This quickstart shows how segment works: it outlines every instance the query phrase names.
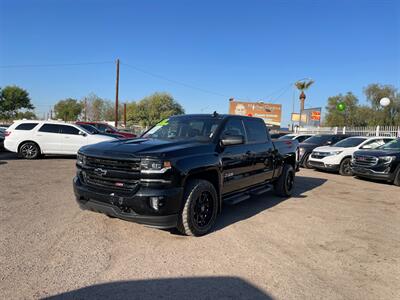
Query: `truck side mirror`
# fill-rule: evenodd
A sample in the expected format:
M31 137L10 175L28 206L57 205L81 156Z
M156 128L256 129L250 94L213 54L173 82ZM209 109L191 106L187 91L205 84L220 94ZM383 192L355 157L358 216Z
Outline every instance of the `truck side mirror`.
M221 141L221 145L223 146L227 146L243 144L244 142L244 136L240 135L230 135L222 137Z

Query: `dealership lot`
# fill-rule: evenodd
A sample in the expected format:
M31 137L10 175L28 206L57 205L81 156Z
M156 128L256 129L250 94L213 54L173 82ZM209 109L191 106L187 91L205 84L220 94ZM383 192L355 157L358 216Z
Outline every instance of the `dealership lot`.
M146 299L187 297L204 299L243 297L257 299L270 297L281 299L395 299L400 297L400 231L400 188L390 185L304 169L297 173L296 189L293 198L283 199L267 194L224 209L213 232L201 238L184 237L174 232L158 230L80 210L75 202L72 189L72 179L75 172L75 158L57 157L33 161L19 160L12 153L0 153L0 227L0 262L2 270L0 280L2 298L37 298L60 295L70 298L111 297Z

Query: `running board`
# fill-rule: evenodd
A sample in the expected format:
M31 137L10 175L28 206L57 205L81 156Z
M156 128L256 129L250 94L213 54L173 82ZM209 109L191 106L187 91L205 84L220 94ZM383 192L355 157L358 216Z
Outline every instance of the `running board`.
M251 196L258 196L270 191L273 189L273 185L266 185L261 187L241 193L228 197L223 200L224 204L231 205L235 205L239 203L247 200L251 198Z

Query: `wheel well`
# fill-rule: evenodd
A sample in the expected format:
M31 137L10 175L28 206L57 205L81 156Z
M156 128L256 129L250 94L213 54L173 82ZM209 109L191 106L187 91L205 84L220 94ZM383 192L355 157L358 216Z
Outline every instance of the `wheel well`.
M208 171L207 171L196 173L189 175L185 181L185 184L188 180L195 179L200 179L208 181L213 185L217 193L217 195L219 199L218 200L220 203L220 208L218 209L221 209L221 201L220 189L218 172L215 170L210 170Z
M344 160L348 158L350 158L353 156L346 156L342 158L340 162L340 165L343 161Z
M18 151L17 153L21 152L20 151L21 146L26 143L29 142L33 143L39 148L39 152L41 153L41 149L39 145L34 141L28 140L21 142L18 146Z
M296 156L294 155L292 155L284 159L284 163L287 164L292 165L293 169L297 168L296 167Z

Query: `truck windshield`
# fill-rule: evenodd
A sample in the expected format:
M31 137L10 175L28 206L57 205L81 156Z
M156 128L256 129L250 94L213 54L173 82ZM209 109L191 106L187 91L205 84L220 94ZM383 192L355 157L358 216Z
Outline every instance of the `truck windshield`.
M142 135L143 138L151 138L167 140L184 139L193 139L201 141L208 141L212 138L222 119L220 118L208 116L201 117L185 116L181 116L177 117L172 117L164 120L160 122Z
M355 147L359 145L363 142L366 141L366 138L350 137L352 138L347 138L335 144L335 147L342 147L346 148Z
M383 145L379 147L379 149L390 150L400 150L400 138L389 142L388 143Z

